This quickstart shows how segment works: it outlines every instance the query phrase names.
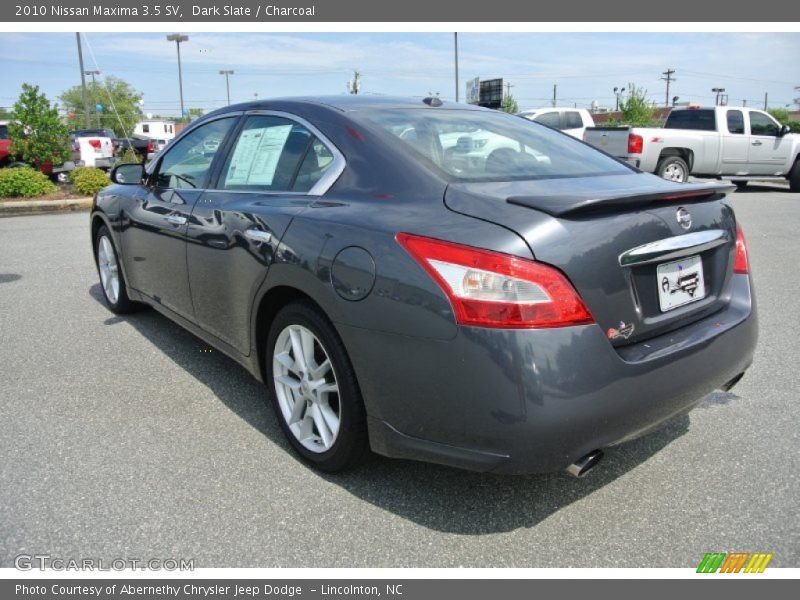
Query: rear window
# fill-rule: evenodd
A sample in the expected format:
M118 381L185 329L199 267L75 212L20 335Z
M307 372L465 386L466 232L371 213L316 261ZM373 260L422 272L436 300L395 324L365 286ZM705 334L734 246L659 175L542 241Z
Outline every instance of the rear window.
M450 179L458 181L501 181L567 178L631 173L629 167L577 140L534 122L497 111L481 111L450 109L413 109L381 109L362 113L366 119L401 141L412 151L423 158Z
M8 139L8 133L7 126L5 125L0 125L0 139Z
M670 129L682 129L712 131L716 131L715 111L711 109L694 109L690 110L682 110L672 111L669 115L666 121L665 128Z
M565 129L574 129L583 127L581 116L578 112L573 111L569 111L565 113Z

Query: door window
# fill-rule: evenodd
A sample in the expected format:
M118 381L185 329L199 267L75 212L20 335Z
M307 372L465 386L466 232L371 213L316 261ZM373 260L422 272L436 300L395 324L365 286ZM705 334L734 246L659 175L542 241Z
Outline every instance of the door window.
M198 127L184 137L171 145L169 150L160 162L155 178L155 185L160 188L177 189L202 189L206 184L206 180L213 160L223 141L235 122L235 116L216 120Z
M581 116L578 112L574 111L569 111L565 113L565 129L575 129L582 128L583 124Z
M750 121L751 135L768 136L778 137L779 127L776 122L766 115L762 113L750 111Z
M289 191L308 192L333 162L333 153L305 127L288 119L267 115L256 115L248 118L223 168L218 185L219 189L251 191Z
M727 113L727 127L730 134L745 134L744 125L744 120L742 111L736 110L729 110Z
M558 112L551 111L549 112L543 113L535 117L534 120L535 121L556 129L560 129L560 116Z

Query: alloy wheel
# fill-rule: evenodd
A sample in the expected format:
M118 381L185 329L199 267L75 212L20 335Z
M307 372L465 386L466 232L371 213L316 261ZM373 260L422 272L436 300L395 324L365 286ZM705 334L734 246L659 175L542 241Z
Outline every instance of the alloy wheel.
M119 297L120 283L117 259L111 242L107 236L101 236L97 245L97 258L101 282L104 292L108 300L112 304L116 304Z
M339 399L339 389L333 365L325 348L312 331L301 325L293 324L284 328L278 336L273 351L273 372L274 386L281 414L290 431L303 447L314 453L322 453L331 449L337 438L341 423L341 407Z

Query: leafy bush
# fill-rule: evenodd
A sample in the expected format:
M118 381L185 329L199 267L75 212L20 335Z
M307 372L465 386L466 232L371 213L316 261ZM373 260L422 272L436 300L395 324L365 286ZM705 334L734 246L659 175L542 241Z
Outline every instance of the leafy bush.
M107 186L110 182L109 178L106 172L100 169L91 167L80 167L73 170L70 174L70 179L74 186L75 191L80 194L92 196Z
M127 147L124 151L119 157L119 163L122 164L138 163L141 162L138 156L132 147Z
M38 87L23 83L20 97L13 107L13 120L8 123L8 135L14 152L22 161L39 166L49 163L58 165L69 157L68 138L67 129L59 115L58 106L50 103L45 94L41 93Z
M43 195L57 191L57 186L51 182L49 178L41 172L29 167L20 167L16 168L6 168L0 169L0 197L34 197Z
M629 83L627 97L620 102L621 122L627 125L642 127L653 127L658 125L658 120L655 115L655 107L647 99L647 90L637 86L633 83Z
M800 122L790 120L788 108L772 108L767 111L771 115L783 125L788 125L791 133L800 133Z

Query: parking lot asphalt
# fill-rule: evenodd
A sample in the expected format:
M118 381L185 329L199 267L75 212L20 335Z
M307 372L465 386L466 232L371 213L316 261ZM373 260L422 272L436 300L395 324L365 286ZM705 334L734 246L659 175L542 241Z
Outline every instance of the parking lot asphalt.
M694 411L645 437L611 449L596 470L580 481L564 474L518 477L475 474L432 465L374 457L358 470L342 475L320 475L297 460L285 442L261 386L239 366L152 310L117 318L103 306L91 253L87 214L0 218L0 567L11 567L18 554L45 554L65 558L195 558L195 567L595 567L695 567L707 551L774 552L772 566L800 566L800 281L800 196L778 186L753 186L731 196L749 243L762 331L754 366L731 393L713 392Z

